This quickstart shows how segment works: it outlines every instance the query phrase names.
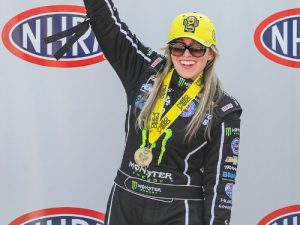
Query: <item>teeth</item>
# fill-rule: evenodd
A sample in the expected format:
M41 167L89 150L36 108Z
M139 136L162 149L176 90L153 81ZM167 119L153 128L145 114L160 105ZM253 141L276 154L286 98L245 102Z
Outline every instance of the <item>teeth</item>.
M190 65L194 65L196 63L193 61L181 61L181 64L188 66Z

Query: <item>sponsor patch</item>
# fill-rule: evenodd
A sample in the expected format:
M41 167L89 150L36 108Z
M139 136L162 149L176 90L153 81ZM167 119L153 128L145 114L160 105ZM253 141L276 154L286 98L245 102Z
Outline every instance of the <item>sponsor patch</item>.
M160 57L158 57L158 58L154 60L150 66L152 68L154 68L162 61L164 60Z
M142 110L145 104L145 101L142 101L142 95L138 95L135 101L135 105L138 109Z
M230 103L226 105L221 108L222 111L225 112L234 107L232 103Z
M300 223L300 205L293 205L283 208L279 209L269 214L262 219L258 224L259 225L299 225Z
M194 115L196 109L196 105L194 101L192 101L187 107L185 110L184 109L180 116L183 117L192 117L190 116Z
M226 163L229 163L236 166L238 163L238 157L236 156L231 156L233 157L228 156L225 160Z
M207 113L205 118L202 123L204 126L207 126L209 122L212 118L213 116Z
M147 93L151 91L153 87L153 85L155 81L156 76L155 75L151 75L153 76L150 76L146 83L145 83L141 86L140 91L145 92L143 93Z
M232 197L233 185L235 184L231 183L227 183L225 187L225 192L230 199L232 199Z
M266 57L276 63L287 66L291 67L300 68L300 8L291 9L278 12L268 17L261 22L257 28L255 32L254 37L255 44L258 50Z
M235 135L239 135L240 133L240 128L237 128L227 127L226 126L225 131L226 136L231 137L229 136Z
M62 58L58 61L53 57L54 53L65 44L67 40L72 37L63 38L55 43L45 44L44 42L44 38L70 28L84 21L86 12L85 8L81 6L69 5L50 5L52 6L47 6L30 9L17 15L9 21L7 22L2 31L2 40L6 48L14 55L28 62L49 67L79 67L94 64L106 60L100 48L93 32L92 33L90 28L68 51Z
M231 147L232 151L235 155L238 155L239 151L239 138L234 138L231 143Z
M72 225L76 224L85 225L104 225L104 214L93 210L80 208L68 207L60 207L58 208L49 208L36 211L28 213L17 218L8 225L29 225L46 224L50 224L57 225L55 224Z
M222 174L223 178L226 178L224 179L229 180L233 181L236 177L236 173L231 172L227 171L223 171L223 176Z

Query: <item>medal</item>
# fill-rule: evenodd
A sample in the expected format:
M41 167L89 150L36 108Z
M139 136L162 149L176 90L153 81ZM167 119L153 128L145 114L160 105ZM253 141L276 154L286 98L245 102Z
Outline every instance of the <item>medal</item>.
M140 148L135 152L134 157L134 159L137 164L142 167L148 167L150 164L153 158L152 152L149 148L145 147L141 148Z

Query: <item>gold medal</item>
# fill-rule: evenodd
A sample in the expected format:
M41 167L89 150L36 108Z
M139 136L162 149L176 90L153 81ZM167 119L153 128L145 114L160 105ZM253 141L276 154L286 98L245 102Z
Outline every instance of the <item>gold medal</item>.
M137 164L142 167L148 167L150 164L153 158L152 152L149 148L145 147L141 148L140 148L135 152L134 157L134 159Z

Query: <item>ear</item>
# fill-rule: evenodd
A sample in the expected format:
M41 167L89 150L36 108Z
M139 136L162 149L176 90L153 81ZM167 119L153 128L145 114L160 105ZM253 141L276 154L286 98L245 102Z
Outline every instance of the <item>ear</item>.
M209 49L208 47L208 61L210 61L214 59L215 57L213 52L210 47Z

